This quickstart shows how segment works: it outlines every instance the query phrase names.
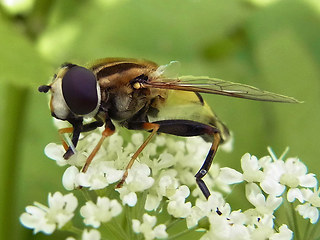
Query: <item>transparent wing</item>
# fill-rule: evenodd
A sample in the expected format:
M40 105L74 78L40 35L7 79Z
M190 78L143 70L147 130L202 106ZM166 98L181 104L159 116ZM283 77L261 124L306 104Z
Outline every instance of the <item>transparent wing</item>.
M299 101L291 97L286 96L262 90L255 87L243 84L226 81L214 78L205 77L183 76L175 79L165 78L160 77L150 81L144 82L143 85L144 87L165 89L169 89L185 91L190 91L194 92L214 94L247 99L262 101L276 102L291 103L299 103Z

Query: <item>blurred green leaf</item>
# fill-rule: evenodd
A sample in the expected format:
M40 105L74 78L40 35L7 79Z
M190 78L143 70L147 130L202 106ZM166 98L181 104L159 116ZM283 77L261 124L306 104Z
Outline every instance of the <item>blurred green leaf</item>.
M239 1L216 1L204 0L200 1L180 0L173 1L167 0L159 2L153 1L140 0L138 1L118 1L106 3L96 2L59 1L53 10L51 20L47 29L39 42L39 47L42 53L50 60L60 62L69 59L89 59L110 56L120 56L146 58L155 60L162 59L169 60L180 59L189 60L197 57L198 51L202 49L202 45L213 40L220 40L224 35L229 33L245 19L248 11Z
M10 23L0 15L0 53L0 81L14 84L18 86L28 86L35 87L41 83L46 82L48 78L50 72L50 68L48 64L39 54L31 41L29 41L23 33L19 32L19 26L12 23Z
M273 135L273 141L271 146L274 146L276 152L282 151L286 144L292 148L289 154L297 155L319 175L320 171L315 167L319 165L314 159L320 152L317 142L313 140L320 131L319 125L314 123L320 121L320 112L314 109L320 109L319 93L320 83L320 58L319 45L320 33L319 29L320 23L320 16L306 2L298 1L279 1L278 3L264 9L252 16L248 25L248 32L252 45L252 53L259 78L262 82L259 85L269 90L271 85L273 90L285 94L292 95L305 103L296 105L275 105L269 106L265 115L268 129L269 135Z

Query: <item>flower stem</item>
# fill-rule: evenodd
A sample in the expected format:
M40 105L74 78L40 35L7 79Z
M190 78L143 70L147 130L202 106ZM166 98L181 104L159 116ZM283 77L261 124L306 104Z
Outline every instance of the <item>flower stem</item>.
M92 201L92 199L90 195L89 194L88 190L83 188L82 187L81 192L83 195L86 201Z
M306 224L306 225L304 233L304 236L308 238L305 239L311 239L311 235L312 236L314 231L310 231L311 228L312 230L311 225L308 221Z
M116 219L115 218L113 222L112 220L113 226L113 228L114 230L119 232L124 240L129 239L129 236L128 235L120 225ZM131 227L128 228L131 229Z
M193 227L185 230L175 235L171 236L166 239L171 240L172 240L182 236L188 234L193 231L197 229L198 226L197 225Z
M145 190L142 194L141 198L138 201L138 214L137 216L139 220L141 218L143 214L146 201L147 197L147 193Z
M126 221L127 231L130 237L130 239L133 239L134 235L132 228L132 211L131 206L130 208L127 204L124 209L125 213L126 213L125 215Z
M274 230L279 233L279 228L280 226L276 218L275 217L274 224Z
M73 233L79 236L83 235L82 234L82 230L74 226L70 226L72 227L69 227L66 231Z
M104 223L103 225L106 229L108 233L108 235L113 235L108 239L128 239L119 232L121 231L117 231L119 230L115 228L112 224Z
M167 224L166 222L166 228L167 230L172 227L176 224L182 221L183 219L180 218L176 219L173 218L173 219L168 220Z
M317 237L317 235L319 228L319 224L315 224L311 227L309 227L309 234L306 236L310 236L306 239L311 239L320 240L320 236L318 235ZM309 225L307 226L311 226L311 223L310 222L306 223Z
M1 112L0 134L1 138L0 153L1 162L0 165L0 185L1 189L0 196L1 201L0 208L0 239L15 239L17 232L15 229L17 222L15 214L13 214L15 211L14 207L16 206L18 197L17 194L17 175L19 172L19 150L21 150L22 134L25 123L25 113L29 92L27 88L10 84L5 85L1 85L3 95L1 97L2 104L4 102L3 108L0 108Z
M287 217L289 228L292 230L294 230L294 223L293 216L290 214L291 210L290 212L290 207L289 203L285 197L284 200L285 213Z
M293 203L290 203L292 215L293 218L294 230L296 237L297 240L300 240L301 239L300 236L299 228L297 220L296 212L294 208Z
M119 232L123 238L124 239L129 239L129 238L123 227L121 227L121 226L117 220L118 219L115 219L111 221L114 230ZM131 229L130 226L129 229Z

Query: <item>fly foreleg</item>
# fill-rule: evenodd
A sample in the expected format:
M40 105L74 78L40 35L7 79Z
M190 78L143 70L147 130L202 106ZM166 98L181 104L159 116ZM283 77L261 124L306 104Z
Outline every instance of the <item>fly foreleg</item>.
M86 124L82 125L82 121L78 120L80 121L71 121L72 127L63 128L58 130L59 136L62 142L62 144L66 152L63 157L65 158L63 159L69 159L74 153L73 147L76 147L79 140L80 133L82 132L86 132L91 131L99 127L103 126L103 122L99 120ZM72 133L72 140L71 140L73 145L72 147L67 144L64 139L62 135L66 133Z
M99 141L87 159L85 164L82 169L82 172L86 172L94 157L97 153L101 147L106 137L110 136L115 133L115 128L113 124L110 119L107 119L105 124L105 128Z

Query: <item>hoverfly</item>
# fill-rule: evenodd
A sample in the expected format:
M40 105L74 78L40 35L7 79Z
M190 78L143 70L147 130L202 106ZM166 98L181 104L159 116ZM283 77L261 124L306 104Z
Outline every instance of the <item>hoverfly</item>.
M194 77L188 76L173 78L166 77L164 73L167 66L159 66L152 61L122 58L104 58L84 67L69 63L62 65L50 84L40 86L38 90L42 92L51 92L50 108L52 116L58 119L68 121L73 127L58 130L60 135L64 133L72 133L72 137L70 147L63 141L65 151L64 158L67 159L73 154L81 132L87 132L104 125L104 129L100 140L87 159L81 171L86 172L91 162L101 146L105 138L115 133L114 121L124 128L135 130L145 130L151 132L129 161L124 174L117 187L121 187L128 175L128 171L140 153L156 133L163 133L186 137L193 136L201 136L207 141L213 142L202 166L195 176L197 184L206 198L210 197L210 192L202 179L208 172L219 145L227 141L230 137L228 129L218 118L203 99L199 93L207 93L254 100L275 102L298 103L297 99L261 90L252 86L206 77ZM94 120L90 123L84 124L82 120L91 116Z

